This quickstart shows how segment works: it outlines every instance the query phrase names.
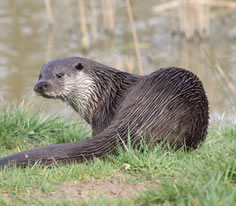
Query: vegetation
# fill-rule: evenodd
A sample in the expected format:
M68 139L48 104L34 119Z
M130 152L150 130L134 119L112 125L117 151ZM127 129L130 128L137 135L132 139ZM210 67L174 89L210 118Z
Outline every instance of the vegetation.
M236 205L236 126L233 125L220 131L210 129L206 142L198 149L188 153L182 150L176 152L169 150L164 150L158 146L150 149L144 144L141 152L137 150L133 150L128 144L126 149L122 149L118 148L118 156L109 156L104 160L95 159L93 162L48 168L43 168L38 165L25 168L6 168L0 172L0 205L211 205ZM90 132L85 124L77 124L71 121L66 121L59 117L52 117L44 119L42 113L33 114L29 107L24 106L13 106L9 108L3 108L0 117L0 156L4 156L13 153L42 145L77 141L90 136ZM92 189L88 190L88 184L95 190L102 190L97 196L92 194L94 194ZM123 192L116 191L120 186L127 194L119 195ZM134 190L138 191L135 196L129 196Z

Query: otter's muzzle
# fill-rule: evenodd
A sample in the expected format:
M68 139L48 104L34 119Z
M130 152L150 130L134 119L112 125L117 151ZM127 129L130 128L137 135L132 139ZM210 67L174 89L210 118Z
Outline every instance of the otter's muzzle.
M48 84L47 81L40 81L35 85L34 90L36 93L42 94L46 92L48 88Z

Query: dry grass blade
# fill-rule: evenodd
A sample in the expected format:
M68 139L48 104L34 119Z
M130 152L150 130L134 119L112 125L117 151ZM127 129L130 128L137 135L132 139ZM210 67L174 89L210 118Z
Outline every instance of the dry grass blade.
M199 3L212 6L226 7L234 9L235 7L236 9L236 2L232 1L226 1L210 0L200 0Z
M197 32L202 39L203 39L209 36L209 28L210 20L216 17L215 15L215 11L211 11L210 7L223 7L233 10L231 9L236 9L236 2L232 1L227 1L207 0L175 0L155 6L153 9L154 12L163 15L165 15L172 11L170 17L173 18L173 17L173 13L172 12L179 14L178 15L174 15L175 16L179 19L180 32L185 34L185 37L188 39L192 38L195 34ZM175 10L174 11L175 8L179 8Z
M83 35L82 42L83 45L85 49L88 49L90 45L89 44L88 33L86 19L86 9L84 4L84 0L78 0L78 4L80 17L80 21L81 31Z
M126 66L127 64L127 70L129 73L133 73L134 67L134 62L132 56L125 56Z
M49 0L44 0L44 2L47 14L48 22L51 26L54 22L53 16L52 13L51 1Z
M47 62L52 59L53 48L54 38L54 33L51 31L49 31L47 35L47 48L45 53L45 57L46 61Z
M92 22L91 25L91 32L94 43L95 42L97 41L97 35L98 37L97 30L97 22L96 9L96 5L94 1L90 1L91 15Z
M102 15L103 25L106 30L108 30L109 24L107 16L107 8L106 1L104 0L102 0L100 1L101 5Z
M108 30L111 34L113 32L115 23L114 22L114 16L115 16L113 8L113 1L111 0L107 0L106 5L107 3L107 8L109 12L108 15L109 13L108 18L109 16L108 21Z
M129 20L131 27L132 34L135 46L136 56L137 56L138 64L139 73L142 74L143 74L142 60L141 57L140 50L138 46L139 43L138 40L136 29L135 23L134 21L131 7L130 2L129 0L126 0L126 4L128 13Z
M180 6L182 3L179 1L174 1L166 3L165 3L154 7L152 10L157 13L166 11L167 10Z
M234 86L231 82L230 80L219 65L217 64L216 66L218 71L219 71L221 75L225 80L229 88L233 93L235 96L236 94L236 90Z

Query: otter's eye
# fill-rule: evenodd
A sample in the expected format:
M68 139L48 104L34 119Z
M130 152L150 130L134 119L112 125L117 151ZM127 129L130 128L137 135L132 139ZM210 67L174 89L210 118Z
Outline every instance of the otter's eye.
M78 63L75 65L75 69L79 71L83 69L85 67L80 63Z
M60 73L56 74L57 78L59 78L59 79L63 77L64 75L64 73Z
M42 75L40 73L39 78L40 80L42 76Z

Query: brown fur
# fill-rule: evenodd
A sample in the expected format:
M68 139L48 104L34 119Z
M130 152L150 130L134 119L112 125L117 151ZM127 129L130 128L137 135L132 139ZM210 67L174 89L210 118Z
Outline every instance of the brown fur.
M15 165L22 167L37 161L44 165L48 165L55 161L59 163L81 162L85 160L90 160L94 157L102 158L106 154L115 152L117 144L123 145L123 143L127 144L129 137L133 145L139 146L141 137L143 134L148 142L152 137L154 143L159 143L166 138L166 142L176 149L178 149L184 146L195 149L205 140L207 134L208 120L208 101L203 87L201 82L195 74L183 69L173 67L159 70L147 76L139 76L120 71L87 59L76 57L54 60L43 66L39 79L34 89L36 93L47 98L60 99L68 104L86 120L92 126L93 134L93 138L78 142L41 147L18 153L0 159L0 167Z

